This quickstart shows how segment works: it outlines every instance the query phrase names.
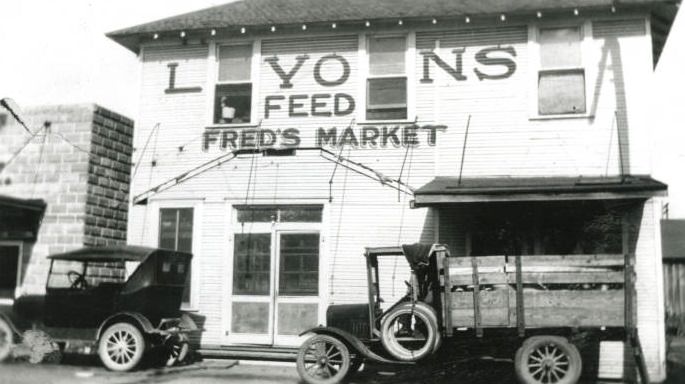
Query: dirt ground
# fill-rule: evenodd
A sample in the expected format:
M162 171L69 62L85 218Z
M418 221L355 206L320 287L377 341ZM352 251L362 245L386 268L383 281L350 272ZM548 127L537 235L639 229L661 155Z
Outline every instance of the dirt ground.
M0 365L0 384L22 384L35 383L58 384L81 384L186 383L212 384L217 383L259 383L272 384L279 383L293 384L301 383L293 363L252 362L229 360L207 360L181 367L167 368L148 368L129 373L117 373L106 371L95 357L81 357L67 356L62 364L56 365L47 364L33 365L26 362L19 362ZM515 383L513 364L510 359L478 358L466 358L451 362L438 362L421 367L413 366L393 366L369 365L350 379L350 384L393 384L428 383L443 384L459 382L461 384L504 384ZM680 343L672 344L669 355L669 376L665 384L685 384L685 339ZM586 380L581 383L595 383Z

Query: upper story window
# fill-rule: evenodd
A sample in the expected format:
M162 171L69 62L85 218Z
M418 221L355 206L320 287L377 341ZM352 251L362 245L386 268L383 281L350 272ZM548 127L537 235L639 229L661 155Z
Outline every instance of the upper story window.
M553 115L582 114L586 113L586 91L585 87L586 73L583 63L581 48L583 37L583 29L579 26L567 27L540 28L538 34L539 56L539 69L537 82L538 110L538 115Z
M252 44L234 45L220 46L218 50L218 77L215 91L214 124L231 124L250 123L252 108L252 83L251 78Z
M369 72L367 82L366 109L366 120L398 120L407 118L407 80L405 58L406 40L404 36L395 36L391 37L371 37L368 41Z

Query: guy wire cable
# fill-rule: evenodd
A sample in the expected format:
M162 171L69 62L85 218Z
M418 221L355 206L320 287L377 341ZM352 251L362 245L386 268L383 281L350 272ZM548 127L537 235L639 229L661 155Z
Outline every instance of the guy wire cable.
M401 246L402 233L405 216L407 194L404 194L404 201L401 206L401 214L398 232L397 246ZM396 274L397 270L398 258L395 258L393 266L392 283L392 290L394 294L395 288ZM411 174L411 169L413 158L413 146L411 146L411 153L409 157L409 162L407 170L407 183L408 185Z
M155 139L152 150L151 158L149 175L148 180L148 189L152 183L153 173L153 169L155 166L155 161L157 142L158 134L161 123L158 122L153 128L148 139L148 143L154 133L155 135ZM141 240L145 240L147 228L147 220L149 208L149 203L145 205L143 216L143 222L141 236ZM143 155L142 153L139 162L142 163L143 159ZM145 147L147 148L147 142Z
M343 212L345 205L345 199L348 176L349 172L349 168L345 167L345 170L343 178L343 182L340 201L340 207L336 232L335 252L333 254L332 259L330 276L329 280L330 288L330 294L332 297L334 293L334 278L336 262L339 251L340 235L340 229L342 224L343 216ZM347 156L349 157L352 148L348 148L348 152Z
M43 131L42 139L39 150L39 156L38 161L36 167L34 171L34 175L32 184L31 197L32 198L34 197L37 183L38 179L38 175L42 166L43 160L43 156L46 142L48 135L50 125L46 122L42 129Z
M334 166L333 171L329 180L329 203L332 202L333 198L332 193L332 186L333 182L340 160L344 148L344 144L343 142L340 146L340 150L336 159L335 165ZM348 128L351 128L352 126L355 122L355 118L352 118L349 124L348 123ZM349 154L348 152L348 156L349 158Z

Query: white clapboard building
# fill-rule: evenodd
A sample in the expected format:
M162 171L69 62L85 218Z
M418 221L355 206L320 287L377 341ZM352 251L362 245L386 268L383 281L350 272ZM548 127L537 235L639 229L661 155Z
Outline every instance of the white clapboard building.
M650 0L519 1L363 0L243 0L113 32L107 35L139 56L141 72L140 101L134 141L136 147L128 243L167 247L194 252L192 275L184 305L200 318L204 331L198 341L204 349L259 345L275 348L298 345L300 331L325 322L328 305L367 301L364 247L435 241L449 246L452 256L499 255L628 254L636 272L636 320L651 380L665 378L664 314L659 221L667 186L651 177L649 82L676 10L673 2ZM599 375L619 378L631 366L630 351L620 342L606 342L600 347ZM388 304L404 293L408 270L404 260L389 261L381 278ZM578 310L592 317L594 307L616 304L598 301Z

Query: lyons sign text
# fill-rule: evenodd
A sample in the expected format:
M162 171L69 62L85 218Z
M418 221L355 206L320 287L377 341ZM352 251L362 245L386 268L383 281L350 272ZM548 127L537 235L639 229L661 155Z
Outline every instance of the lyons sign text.
M294 88L294 78L304 65L312 65L313 80L324 89L330 89L330 92L282 94L264 95L262 119L268 120L278 113L286 113L288 118L329 117L353 116L358 104L353 96L344 92L336 92L336 88L350 80L351 66L345 57L333 53L322 56L312 64L308 55L297 55L293 64L287 67L281 64L277 55L263 59L280 79L279 89L286 90ZM515 61L516 53L514 47L484 47L474 54L476 65L468 69L463 65L466 48L454 49L450 59L441 57L433 51L421 51L422 65L419 79L421 83L433 83L432 73L438 68L448 74L454 81L461 82L473 78L479 81L507 79L518 69ZM422 144L435 145L437 132L447 128L442 125L426 125L407 124L403 125L365 126L357 129L338 127L319 127L314 134L313 146L342 146L363 147L414 146ZM213 127L206 129L203 142L204 151L216 146L224 150L278 147L287 148L300 147L304 136L298 127L287 127L277 129ZM321 69L330 65L338 65L342 69L337 76L327 78ZM308 133L305 137L313 137Z

